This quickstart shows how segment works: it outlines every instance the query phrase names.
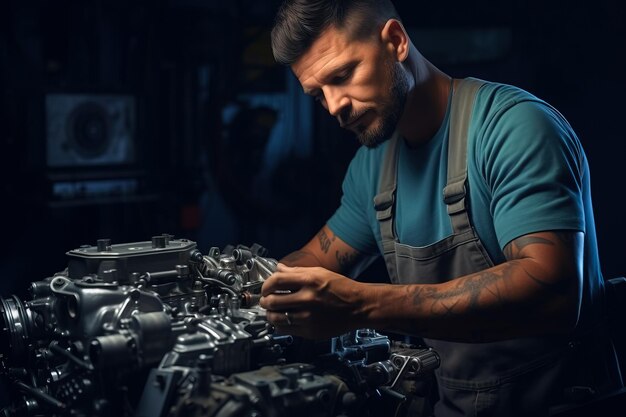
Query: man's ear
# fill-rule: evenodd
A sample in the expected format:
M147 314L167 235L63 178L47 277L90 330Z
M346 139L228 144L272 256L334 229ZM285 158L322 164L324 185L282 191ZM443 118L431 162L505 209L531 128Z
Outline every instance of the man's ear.
M410 41L409 37L401 22L395 19L389 19L382 28L381 33L381 40L386 46L389 52L392 53L399 62L403 62L408 57Z

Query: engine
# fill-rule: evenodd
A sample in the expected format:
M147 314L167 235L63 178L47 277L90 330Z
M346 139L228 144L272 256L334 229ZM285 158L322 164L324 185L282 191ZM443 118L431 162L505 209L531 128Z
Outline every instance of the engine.
M439 365L439 356L431 349L395 341L371 329L362 329L325 341L313 342L274 332L258 302L263 282L272 274L277 263L261 245L212 248L204 255L192 241L165 234L144 242L113 244L107 239L69 251L67 269L30 285L30 300L24 301L16 296L0 298L0 376L8 398L1 414L5 416L218 416L275 417L299 414L303 416L398 416L411 409L412 416L426 394L420 389Z

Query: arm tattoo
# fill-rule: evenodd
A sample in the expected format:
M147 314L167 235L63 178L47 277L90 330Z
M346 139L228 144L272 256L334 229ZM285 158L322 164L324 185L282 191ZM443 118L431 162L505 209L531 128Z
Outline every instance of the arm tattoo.
M321 230L318 234L317 236L319 240L321 249L324 253L328 253L328 251L331 245L335 240L336 236L333 234L332 238L329 238L325 231Z
M513 269L517 266L517 262L513 261L503 265L498 271L489 270L483 271L465 279L459 280L453 288L445 291L438 290L431 287L417 287L414 294L414 304L416 305L425 299L433 300L430 311L433 315L444 316L448 316L454 313L454 307L459 303L460 297L468 295L468 303L467 307L468 311L478 310L480 306L480 297L486 293L490 294L494 299L494 303L498 305L504 304L506 300L497 284L500 280L509 278Z
M536 236L523 236L510 242L504 249L504 253L507 260L519 259L525 257L523 252L526 247L533 244L542 244L551 246L555 246L554 242L544 238Z
M568 291L569 285L568 281L562 280L555 282L547 281L530 272L526 267L522 259L529 255L524 250L531 245L544 245L554 247L560 245L571 246L576 239L575 234L567 232L554 232L557 241L549 238L533 235L523 236L512 241L505 247L504 253L508 261L496 267L473 274L457 281L453 287L444 291L430 287L422 287L418 286L414 293L413 299L415 304L428 300L432 300L431 313L440 316L453 314L459 299L465 298L468 302L463 304L468 311L479 312L481 307L481 297L491 297L490 305L505 305L507 301L504 287L514 274L522 273L529 279L546 290L556 295L563 295Z
M530 278L536 283L551 293L557 295L563 295L567 294L568 290L568 282L561 281L554 283L547 282L540 279L524 269L529 278Z
M357 259L360 253L356 252L342 252L336 251L335 255L340 267L342 271L348 270Z
M553 255L559 259L553 260L568 269L568 258L579 244L579 232L564 231L522 236L510 242L503 250L508 261L494 267L450 281L445 286L433 285L417 285L409 286L410 290L409 298L415 306L420 306L432 318L449 318L474 317L483 320L498 321L500 312L509 320L522 320L523 312L519 306L532 308L536 304L561 300L570 294L573 287L572 280L563 278L569 269L559 272L560 276L554 276L554 266L546 268L531 260ZM479 327L471 331L470 339L477 341L488 340L488 335ZM534 298L519 299L516 290L522 288L540 295Z
M566 250L572 248L576 241L576 234L568 231L556 231L552 233L558 241L555 241L541 237L531 235L527 236L523 236L510 242L504 249L504 253L508 261L515 259L519 259L525 257L524 249L531 244L540 244L554 247L558 245L564 246ZM568 287L568 283L565 281L555 282L557 283L546 282L522 267L522 269L530 279L548 291L556 295L563 295L567 293Z
M577 244L579 239L577 231L564 230L560 231L552 231L549 236L552 240L535 236L524 236L514 240L505 249L505 256L509 259L509 253L513 258L520 257L524 257L523 249L530 244L540 244L555 247L561 251L567 253L573 253ZM522 269L532 281L550 293L557 296L563 296L567 294L570 289L570 281L567 280L549 281L544 280L522 267Z

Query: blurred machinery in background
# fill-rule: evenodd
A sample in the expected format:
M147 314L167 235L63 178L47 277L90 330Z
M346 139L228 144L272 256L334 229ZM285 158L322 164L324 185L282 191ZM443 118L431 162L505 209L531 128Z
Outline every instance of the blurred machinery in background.
M135 105L133 96L91 95L49 94L46 98L47 167L81 167L99 165L112 165L129 164L134 162L135 120Z

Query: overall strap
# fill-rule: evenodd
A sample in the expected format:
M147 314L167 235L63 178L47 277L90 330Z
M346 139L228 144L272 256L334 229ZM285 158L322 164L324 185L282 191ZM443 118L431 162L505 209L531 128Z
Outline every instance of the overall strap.
M389 253L394 252L395 234L393 228L393 214L395 195L397 184L397 164L399 133L396 131L390 139L383 160L379 180L378 194L374 198L374 205L379 223L381 234L383 250L383 255Z
M471 225L467 211L466 202L467 158L467 144L470 121L477 91L485 82L472 78L468 78L459 81L453 94L451 109L448 148L447 184L443 190L443 197L451 221L454 235L471 231Z

